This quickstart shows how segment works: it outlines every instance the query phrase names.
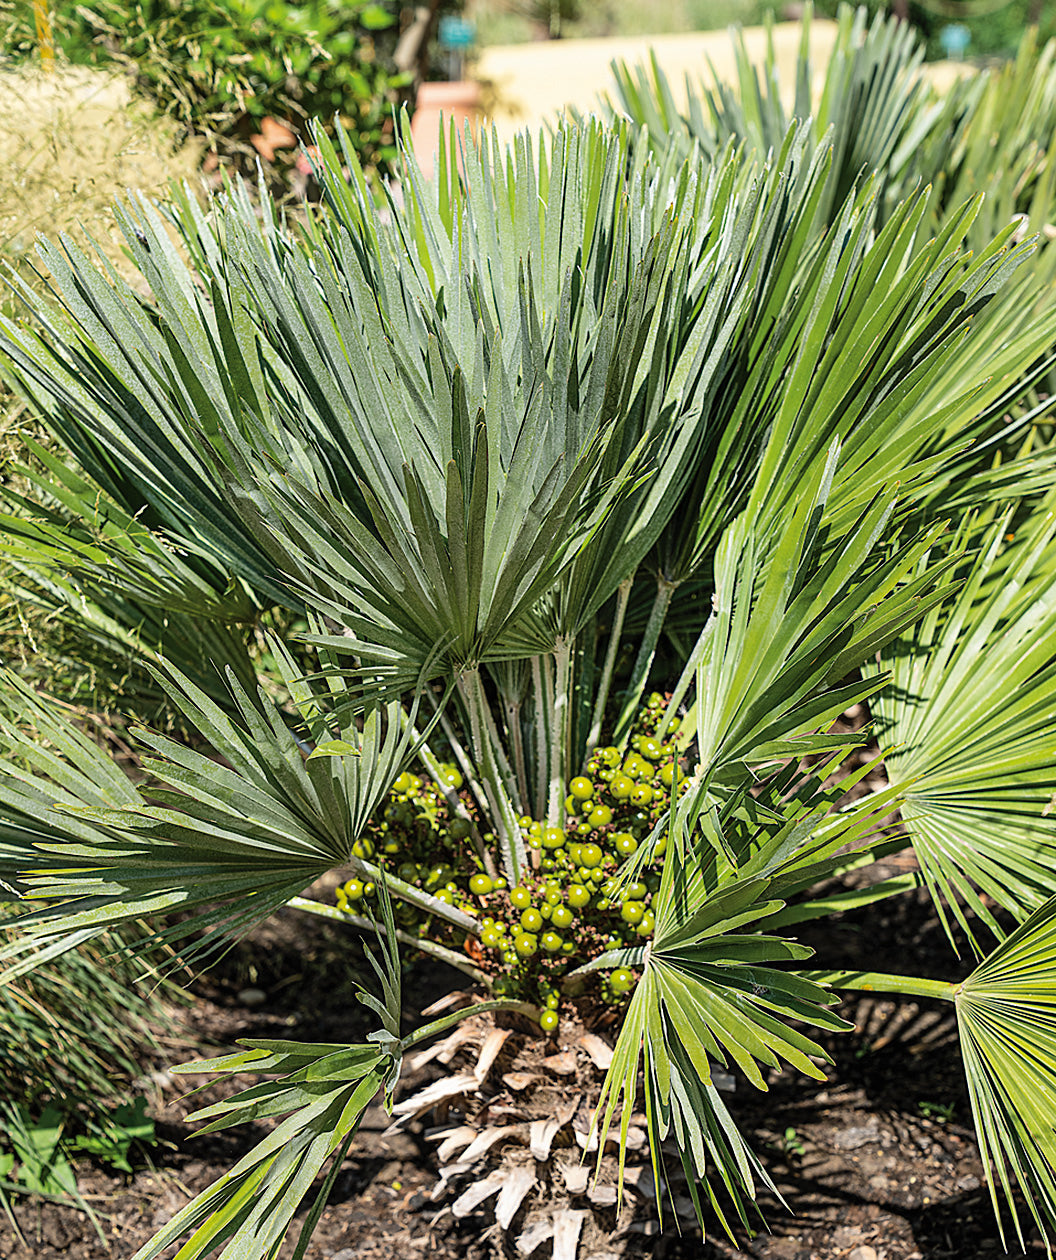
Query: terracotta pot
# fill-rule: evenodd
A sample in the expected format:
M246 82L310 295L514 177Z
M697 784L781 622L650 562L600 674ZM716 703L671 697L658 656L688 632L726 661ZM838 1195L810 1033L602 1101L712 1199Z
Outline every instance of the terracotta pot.
M428 179L433 175L439 144L441 125L447 130L454 119L459 138L463 137L465 122L469 121L475 133L480 114L481 98L481 87L473 81L462 80L451 82L424 82L419 86L411 129L412 138L415 154L423 173Z
M276 150L296 148L298 142L297 135L284 123L269 116L262 120L260 133L255 133L250 136L250 142L266 162L274 163Z

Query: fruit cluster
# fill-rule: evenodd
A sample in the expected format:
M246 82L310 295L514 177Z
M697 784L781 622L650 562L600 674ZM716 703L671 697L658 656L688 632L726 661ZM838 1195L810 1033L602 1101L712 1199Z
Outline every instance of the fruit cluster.
M452 816L443 792L431 779L404 771L394 783L385 806L357 847L357 855L387 867L403 881L459 908L480 922L476 936L462 936L448 924L403 901L397 903L398 924L406 930L464 950L493 978L493 991L537 1001L544 1006L543 1031L556 1028L561 975L607 950L639 944L652 935L655 923L651 902L657 890L667 837L651 835L683 776L674 743L656 736L665 698L654 693L640 714L626 750L611 746L595 749L583 771L568 782L563 827L525 816L520 821L529 858L515 887L488 873L469 839L473 825L464 817ZM633 986L634 975L620 967L604 980L604 995L612 1001L622 1000ZM337 891L338 905L351 910L357 900L374 892L370 884L354 878ZM617 869L645 844L650 844L635 881L616 880ZM460 792L463 777L454 766L441 768L446 787ZM470 796L459 792L469 816L476 818ZM482 838L486 846L495 838L486 832Z

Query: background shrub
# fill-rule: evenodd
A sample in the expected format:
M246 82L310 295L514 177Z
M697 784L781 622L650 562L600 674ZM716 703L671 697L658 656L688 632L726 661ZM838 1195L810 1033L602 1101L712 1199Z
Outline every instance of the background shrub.
M396 12L391 0L311 0L304 4L286 4L271 0L103 0L89 8L63 0L53 7L54 34L58 55L75 64L126 68L141 93L190 134L203 137L221 156L256 162L249 137L261 131L266 117L282 121L296 132L313 116L329 122L339 113L360 158L366 167L383 167L394 156L390 97L404 80L394 74L388 61L396 34ZM16 62L37 56L37 36L31 5L10 2L3 5L0 51Z

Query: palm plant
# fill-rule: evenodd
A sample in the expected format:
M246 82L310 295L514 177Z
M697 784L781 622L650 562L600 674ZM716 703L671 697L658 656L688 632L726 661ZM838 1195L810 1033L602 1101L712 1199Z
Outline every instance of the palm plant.
M955 999L981 1144L1006 1192L1016 1177L1045 1229L1053 1223L1049 1114L1032 1091L1052 1070L1022 1045L1023 1020L1049 1021L1056 993L1046 967L1051 917L1048 614L1051 527L1035 501L1052 465L1045 446L1021 448L1010 474L990 456L1023 428L1015 415L1056 337L1056 314L1031 290L1030 247L1010 224L970 251L978 201L948 211L933 231L927 192L892 205L883 175L857 183L810 124L790 124L765 158L726 141L688 163L672 145L654 154L627 124L584 123L503 151L494 138L442 151L434 185L405 152L402 192L379 209L351 151L316 135L324 208L299 223L283 223L236 188L204 210L188 195L162 213L142 199L120 211L129 249L152 292L149 301L66 242L41 246L60 305L27 296L35 323L1 325L7 371L78 470L26 468L3 529L27 582L64 584L129 632L151 618L144 669L188 738L140 727L141 785L8 672L4 681L29 720L4 725L2 866L28 908L1 954L7 979L131 919L157 920L157 938L204 958L281 905L346 917L380 932L383 1029L362 1047L255 1045L211 1068L284 1075L202 1114L213 1126L287 1115L262 1144L140 1251L144 1259L190 1233L181 1255L273 1256L299 1202L329 1159L321 1205L366 1104L395 1081L403 1048L437 1028L401 1035L393 950L401 936L460 965L503 1006L536 1012L550 992L570 1003L584 977L610 972L610 994L634 984L598 1116L604 1126L644 1089L654 1158L670 1134L693 1181L748 1223L760 1170L710 1081L711 1064L730 1064L757 1087L780 1062L817 1077L822 1048L800 1025L838 1030L834 989L859 984ZM997 935L997 948L963 984L807 970L794 925L845 905L829 881L915 842L941 906ZM864 700L907 746L890 758L892 786L851 806L846 755L869 736L833 731L834 719ZM980 645L1024 644L1013 705L998 728L985 679L958 718L945 698ZM299 895L322 872L353 868L336 909ZM880 879L853 892L858 903L903 892L908 881ZM1024 534L1005 546L1006 499L1015 484ZM969 484L982 513L943 533ZM987 318L1012 285L1021 298L1014 319ZM405 859L428 839L440 876ZM207 626L209 663L184 638ZM969 809L986 816L978 839L959 819ZM1010 936L990 901L1024 921ZM657 662L670 645L680 666L667 678ZM494 921L520 913L505 942ZM905 831L881 822L904 805ZM474 962L450 945L477 940Z

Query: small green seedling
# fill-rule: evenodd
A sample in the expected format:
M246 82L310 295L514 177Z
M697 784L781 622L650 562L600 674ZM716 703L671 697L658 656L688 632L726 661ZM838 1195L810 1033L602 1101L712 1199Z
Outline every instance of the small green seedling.
M918 1112L925 1118L936 1120L942 1123L949 1123L953 1118L956 1107L956 1103L941 1103L927 1100L918 1101Z

